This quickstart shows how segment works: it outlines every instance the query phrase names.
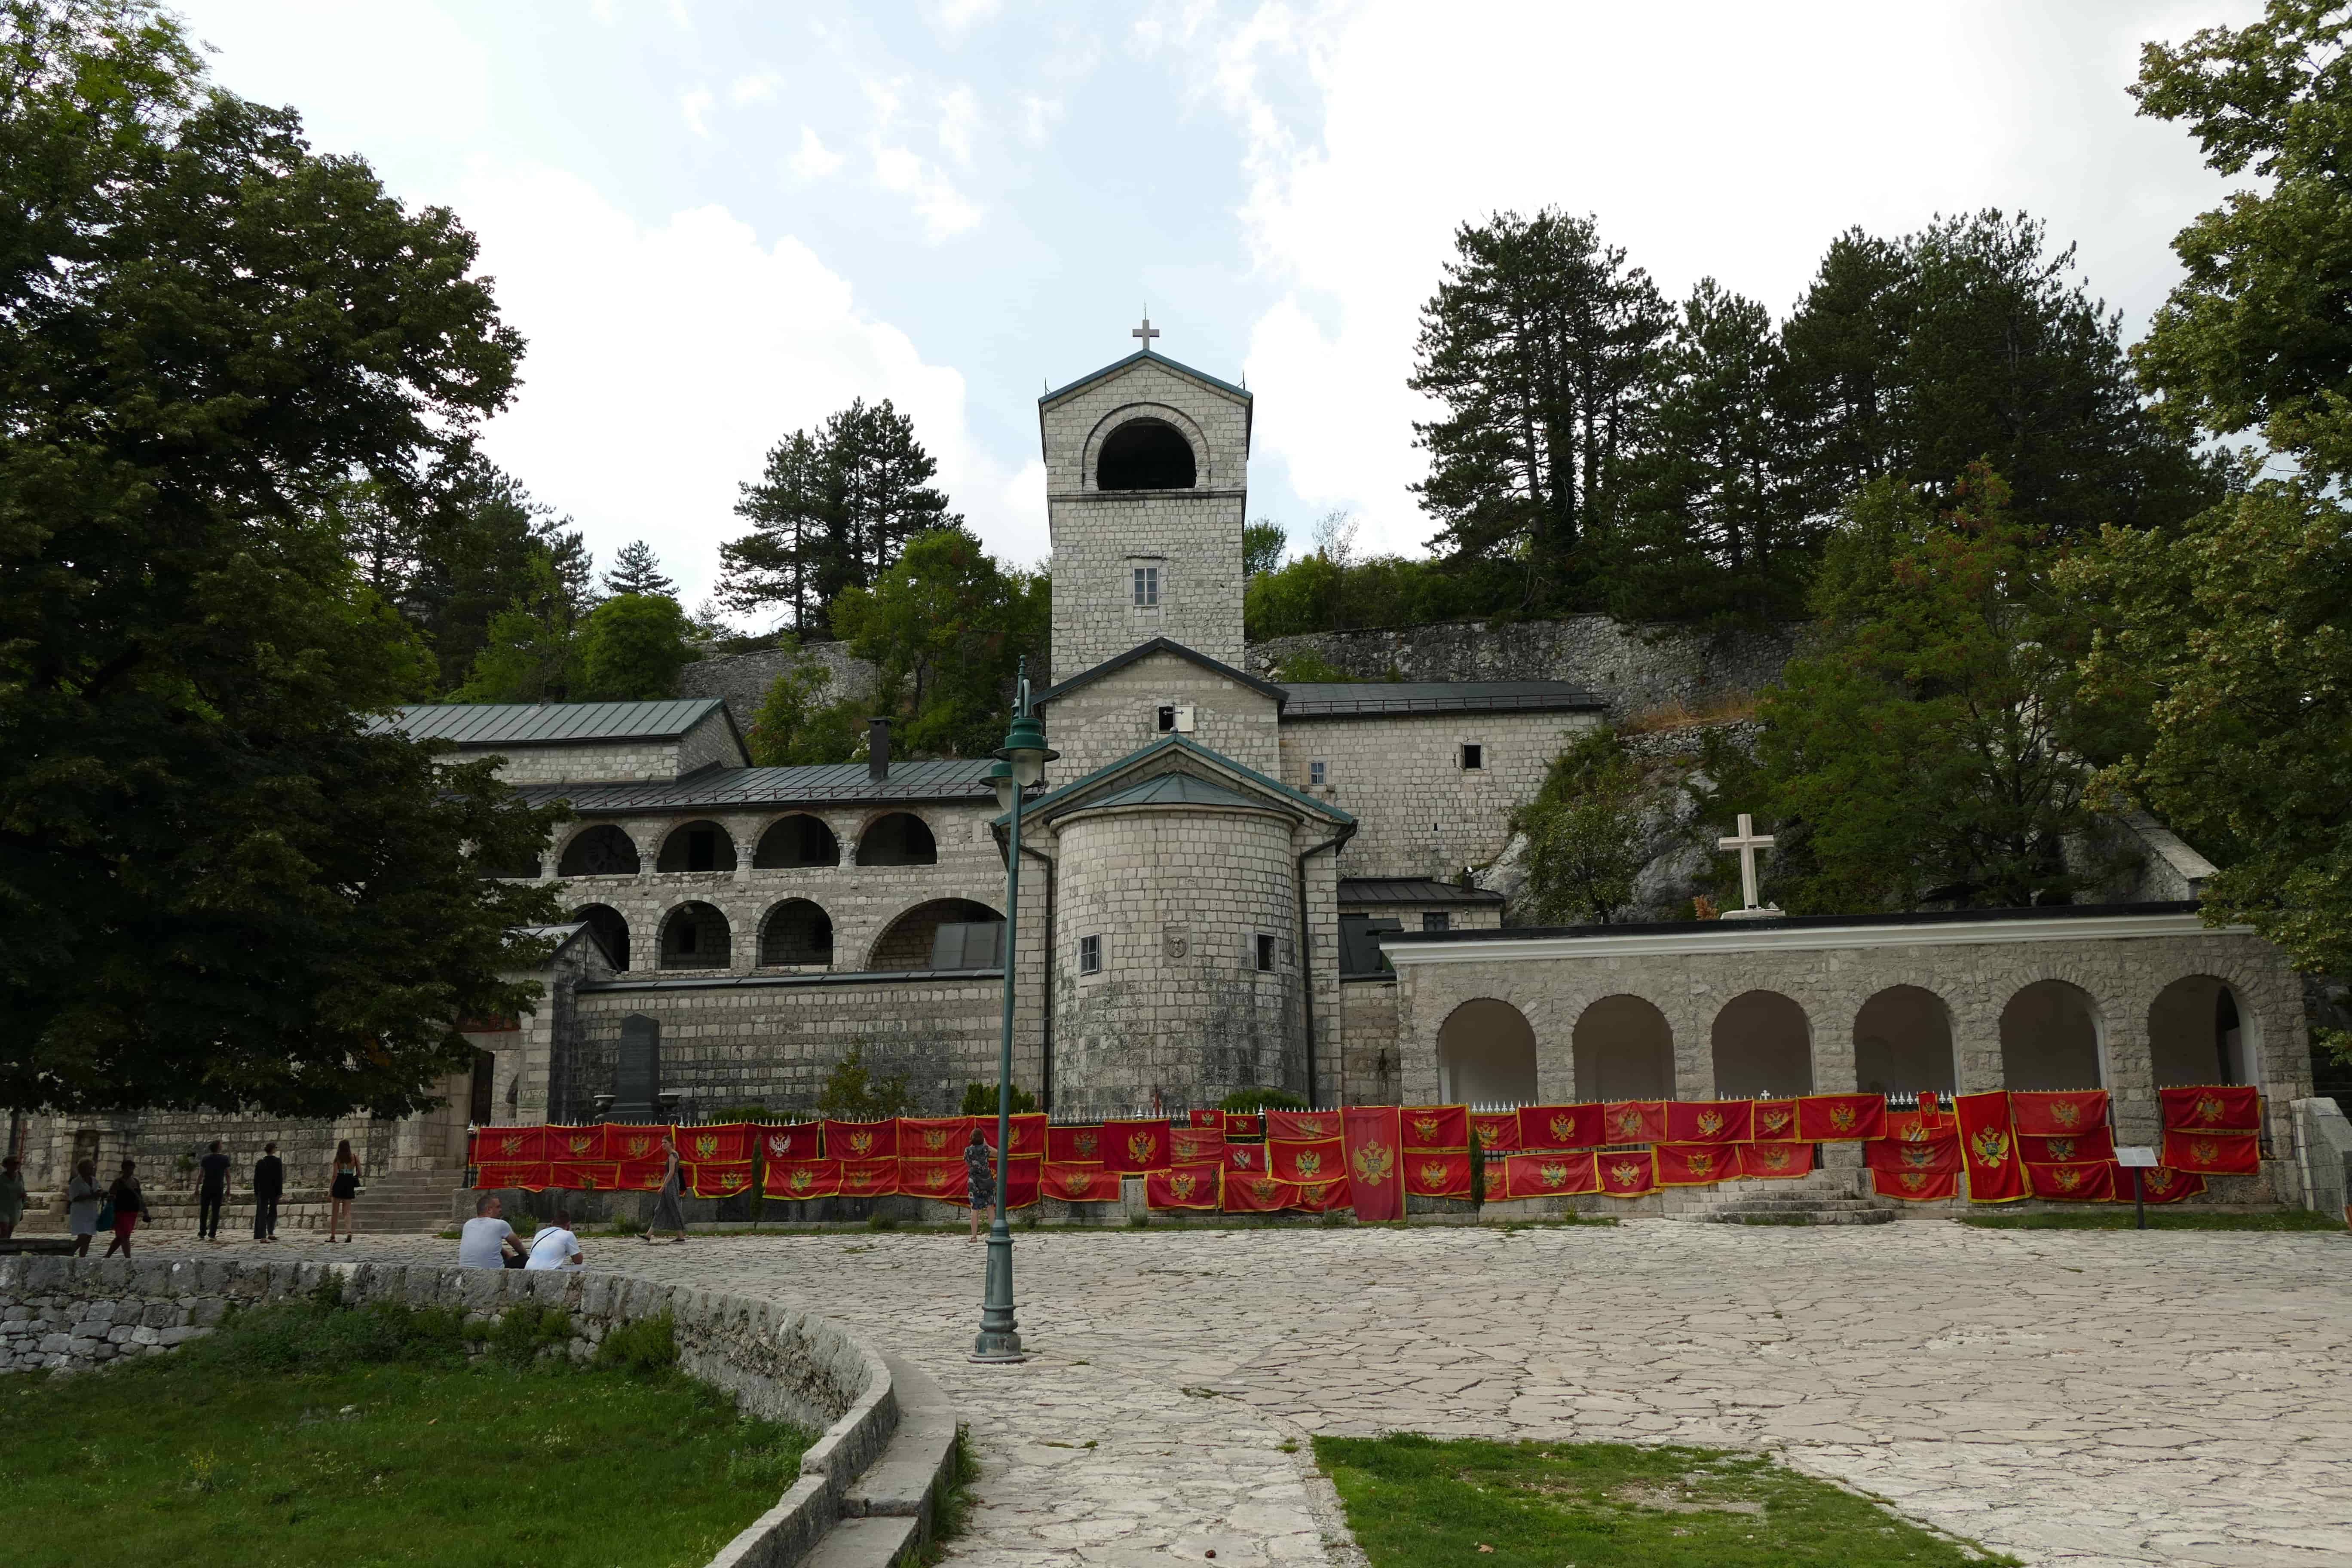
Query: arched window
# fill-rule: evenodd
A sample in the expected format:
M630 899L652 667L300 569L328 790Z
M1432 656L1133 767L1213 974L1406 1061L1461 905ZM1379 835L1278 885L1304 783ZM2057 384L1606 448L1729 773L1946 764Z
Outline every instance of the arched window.
M787 900L770 910L761 928L759 963L763 966L806 965L830 965L833 952L833 921L823 909L808 900Z
M1439 1030L1438 1056L1442 1099L1453 1101L1484 1104L1520 1104L1533 1102L1538 1097L1535 1037L1530 1025L1514 1005L1493 998L1476 998L1461 1004L1445 1018Z
M666 837L656 869L664 873L730 872L737 868L737 854L731 836L720 825L705 819L681 825Z
M2159 1088L2202 1084L2258 1084L2256 1043L2253 1016L2226 983L2211 976L2195 974L2167 984L2152 1004L2147 1025L2155 1084Z
M641 868L635 843L619 827L607 824L591 826L569 840L561 858L557 876L563 878L613 875L636 875Z
M873 971L948 970L996 967L1002 962L1003 916L986 906L970 900L951 899L927 901L906 911L894 921L875 944L866 968Z
M587 923L591 932L617 970L625 972L630 967L630 931L625 918L611 907L604 904L591 904L572 910L571 919Z
M910 813L892 813L875 821L862 833L856 853L856 865L863 867L935 865L938 858L936 842L930 830L921 818Z
M2022 987L2005 1006L2000 1020L2004 1089L2051 1091L2103 1087L2098 1013L2091 997L2078 987L2062 981L2043 980Z
M1717 1016L1711 1031L1716 1097L1739 1099L1809 1094L1813 1087L1810 1026L1802 1008L1790 997L1775 992L1757 990L1734 997Z
M664 920L660 936L660 967L664 969L724 969L731 966L731 931L726 917L720 910L707 903L690 902L678 906Z
M755 869L837 866L840 861L839 845L834 832L822 818L797 813L782 818L765 829L755 848L752 864Z
M1196 486L1196 463L1192 445L1175 426L1158 418L1138 417L1119 426L1102 443L1097 458L1097 487L1103 490L1190 489Z
M1957 1090L1956 1062L1948 1011L1939 996L1919 986L1895 985L1871 995L1855 1017L1854 1035L1856 1086L1861 1091L1899 1095L1931 1089L1947 1096Z
M1582 1100L1654 1100L1674 1097L1675 1081L1671 1029L1661 1011L1648 1001L1627 994L1601 998L1584 1010L1571 1033L1577 1099Z

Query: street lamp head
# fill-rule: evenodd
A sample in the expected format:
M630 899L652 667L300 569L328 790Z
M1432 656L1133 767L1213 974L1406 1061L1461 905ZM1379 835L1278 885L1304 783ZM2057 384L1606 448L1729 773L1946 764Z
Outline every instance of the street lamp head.
M1045 764L1058 756L1058 752L1047 748L1041 721L1032 713L1022 713L1014 719L1003 746L994 755L1010 765L1013 779L1024 789L1039 783Z
M997 761L992 764L988 776L1001 810L1009 812L1013 806L1017 789L1015 784L1012 764L1003 761Z

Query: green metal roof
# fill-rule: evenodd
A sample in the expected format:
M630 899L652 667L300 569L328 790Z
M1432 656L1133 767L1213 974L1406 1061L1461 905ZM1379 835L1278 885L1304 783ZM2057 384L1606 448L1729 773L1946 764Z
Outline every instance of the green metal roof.
M1169 734L1141 749L1023 805L1024 818L1034 816L1045 808L1072 799L1080 792L1135 764L1167 752L1205 759L1267 791L1296 803L1316 816L1346 825L1352 832L1357 818L1341 808L1301 792L1180 734ZM992 820L997 826L1006 823L1009 815L1001 815Z
M1131 806L1217 806L1267 810L1266 803L1187 773L1161 773L1103 799L1087 802L1082 809L1096 810Z
M626 740L661 740L679 737L724 704L719 697L641 701L521 704L417 704L398 708L393 715L371 721L372 731L401 731L416 739L446 739L462 747L572 744Z

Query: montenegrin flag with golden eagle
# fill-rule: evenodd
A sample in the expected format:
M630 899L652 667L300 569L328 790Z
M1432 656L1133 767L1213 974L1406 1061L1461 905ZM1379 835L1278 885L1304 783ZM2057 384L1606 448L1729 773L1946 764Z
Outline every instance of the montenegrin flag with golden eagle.
M899 1160L893 1158L862 1160L843 1160L836 1162L839 1171L838 1195L845 1197L872 1197L896 1194L899 1190Z
M1357 1106L1346 1108L1342 1113L1350 1206L1360 1223L1382 1223L1403 1218L1405 1207L1402 1169L1402 1143L1398 1108L1391 1106Z
M818 1159L822 1153L822 1121L782 1124L754 1124L754 1133L762 1157L771 1163Z
M2007 1090L1954 1096L1953 1106L1960 1139L1962 1162L1968 1176L1969 1197L1972 1203L2004 1203L2028 1198L2032 1193L2015 1140Z
M547 1129L549 1142L549 1158L558 1161L599 1163L618 1157L607 1153L607 1128L602 1124L575 1126L551 1126Z
M1222 1126L1213 1128L1180 1127L1171 1129L1170 1134L1170 1158L1171 1166L1205 1162L1223 1162L1225 1145Z
M1739 1147L1704 1143L1661 1143L1654 1146L1657 1180L1662 1186L1682 1186L1709 1184L1740 1177Z
M975 1119L960 1116L941 1118L898 1118L898 1154L901 1157L933 1160L946 1158L961 1160L962 1149L967 1145ZM829 1134L827 1153L842 1158L840 1152L832 1147Z
M1409 1152L1465 1152L1469 1149L1469 1116L1466 1107L1460 1105L1403 1106L1399 1116L1404 1148Z
M667 1160L663 1151L664 1141L672 1137L675 1129L668 1124L607 1124L607 1157L627 1163L653 1163L666 1170ZM686 1157L681 1147L681 1159Z
M1667 1137L1665 1103L1658 1100L1633 1100L1627 1101L1605 1102L1602 1107L1603 1130L1607 1142L1614 1143L1656 1142Z
M2242 1085L2210 1085L2158 1089L2164 1131L2207 1134L2226 1133L2252 1134L2260 1131L2260 1093L2254 1087Z
M1497 1162L1505 1168L1504 1196L1509 1200L1591 1194L1601 1190L1595 1154L1590 1150L1571 1152L1513 1153Z
M1871 1173L1874 1194L1911 1202L1947 1201L1958 1196L1957 1170L1944 1173L1908 1170L1895 1172L1873 1168Z
M824 1154L831 1159L863 1161L899 1157L901 1131L898 1119L872 1121L850 1121L827 1119L824 1124ZM941 1152L960 1156L961 1143L950 1145Z
M551 1129L543 1124L482 1127L470 1135L468 1163L501 1165L546 1161L558 1157L551 1152L549 1144Z
M1101 1165L1105 1161L1103 1128L1099 1124L1052 1125L1047 1130L1046 1158L1049 1163L1060 1165L1078 1164Z
M2084 1132L2057 1136L2035 1136L2021 1131L2017 1137L2021 1157L2027 1163L2062 1163L2084 1161L2111 1161L2116 1157L2111 1128L2102 1125Z
M1264 1174L1227 1171L1223 1178L1222 1205L1227 1213L1273 1213L1290 1206L1296 1194L1296 1185Z
M681 1159L688 1163L710 1163L731 1164L748 1162L757 1157L753 1129L748 1122L679 1128L676 1136Z
M1415 1196L1466 1199L1472 1195L1471 1162L1467 1150L1456 1152L1406 1152L1402 1161L1406 1193Z
M1018 1158L1033 1155L1044 1155L1046 1152L1047 1116L1045 1112L1015 1113L1010 1119L1013 1157ZM997 1117L984 1114L975 1120L985 1144L992 1152L997 1148Z
M2103 1160L2049 1163L2026 1163L2031 1191L2036 1198L2066 1201L2111 1201L2116 1195L2116 1176L2118 1167L2113 1163Z
M839 1192L840 1162L818 1159L797 1159L789 1161L770 1161L764 1170L763 1193L769 1198L794 1201L834 1196Z
M1652 1150L1632 1152L1603 1151L1596 1155L1596 1168L1602 1194L1616 1198L1628 1198L1644 1195L1660 1190Z
M1121 1197L1122 1177L1105 1170L1099 1163L1060 1163L1046 1162L1042 1168L1041 1191L1045 1197L1071 1203L1117 1201Z
M2163 1164L2182 1172L2204 1174L2260 1174L2259 1137L2243 1134L2201 1134L2168 1130L2163 1135Z
M965 1163L961 1157L940 1159L901 1156L898 1162L898 1189L902 1194L961 1205L967 1201L968 1186Z
M1752 1141L1753 1100L1718 1100L1715 1101L1668 1101L1664 1107L1665 1131L1660 1142L1730 1144Z
M546 1161L481 1163L477 1164L476 1189L480 1190L513 1190L541 1191L552 1184L552 1163Z
M1810 1142L1860 1141L1885 1137L1885 1099L1880 1094L1843 1093L1803 1096L1799 1100L1797 1139Z
M1266 1146L1269 1162L1268 1174L1279 1180L1297 1183L1341 1180L1346 1178L1345 1140L1336 1136L1315 1142L1270 1142Z
M1150 1173L1145 1177L1146 1206L1154 1211L1192 1211L1218 1209L1221 1199L1221 1167L1215 1161L1173 1165L1166 1170Z
M1170 1167L1170 1125L1165 1120L1134 1120L1130 1121L1108 1121L1102 1124L1105 1168L1125 1174L1142 1174Z
M1752 1118L1752 1140L1758 1142L1787 1142L1799 1140L1798 1125L1800 1117L1799 1100L1791 1099L1779 1100L1759 1100L1754 1104Z
M1341 1136L1341 1120L1336 1111L1311 1111L1269 1109L1264 1111L1267 1142L1316 1142Z
M1740 1177L1747 1179L1784 1179L1803 1176L1813 1168L1814 1146L1808 1142L1760 1141L1738 1146Z
M1470 1132L1480 1148L1490 1153L1504 1152L1518 1147L1519 1123L1517 1112L1471 1112L1467 1118Z
M549 1186L562 1190L589 1192L613 1190L618 1185L618 1163L614 1162L556 1161L550 1165Z
M1597 1102L1521 1107L1517 1113L1519 1131L1516 1148L1535 1151L1587 1149L1613 1141L1603 1132L1602 1106Z
M1238 1143L1228 1142L1223 1146L1224 1167L1230 1171L1249 1173L1265 1174L1267 1170L1267 1146L1262 1143Z
M756 1163L749 1160L737 1161L698 1161L688 1166L688 1192L698 1197L728 1197L748 1193L753 1189Z
M2106 1090L2091 1089L2065 1091L2011 1091L2010 1105L2012 1126L2020 1137L2061 1137L2081 1135L2109 1125L2109 1104Z

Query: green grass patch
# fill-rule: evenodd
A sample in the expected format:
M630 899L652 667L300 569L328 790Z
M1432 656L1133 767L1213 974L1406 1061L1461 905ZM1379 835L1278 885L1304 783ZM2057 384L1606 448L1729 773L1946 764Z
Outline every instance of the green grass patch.
M2012 1563L1902 1520L1867 1500L1792 1471L1763 1455L1676 1447L1451 1441L1401 1433L1378 1439L1315 1437L1315 1456L1338 1489L1354 1535L1374 1568L1730 1568L1817 1563L1844 1568L1930 1568L1968 1563Z
M530 1563L537 1568L679 1568L706 1562L787 1489L814 1433L740 1415L725 1394L679 1374L667 1320L647 1320L608 1333L593 1365L576 1366L562 1350L570 1330L562 1311L520 1306L488 1331L488 1354L470 1361L460 1314L381 1303L348 1310L332 1294L252 1310L170 1354L68 1377L19 1375L0 1392L0 1536L26 1568L121 1568L157 1563L280 1568L331 1563L341 1568L467 1568L483 1563Z
M2347 1233L2343 1219L2305 1209L2266 1212L2178 1212L2151 1208L2147 1215L2147 1229L2222 1231ZM1981 1228L2014 1230L2127 1230L2136 1228L2133 1209L2121 1205L2086 1210L2026 1214L1970 1214L1958 1217L1960 1224Z

